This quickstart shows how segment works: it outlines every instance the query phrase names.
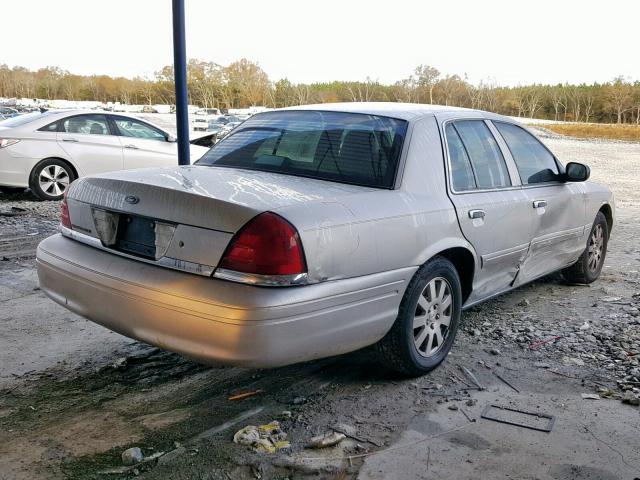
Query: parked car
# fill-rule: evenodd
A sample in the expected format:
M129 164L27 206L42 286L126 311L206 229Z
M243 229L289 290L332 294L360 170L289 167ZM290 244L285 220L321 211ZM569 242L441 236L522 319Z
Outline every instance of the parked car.
M72 181L79 177L108 171L156 166L177 165L177 146L172 135L151 123L129 116L104 112L76 110L36 112L23 115L0 122L0 188L29 188L42 200L60 200ZM191 159L196 160L208 150L195 144L191 149Z
M192 121L191 122L191 127L193 131L207 131L207 128L210 121L211 121L209 117L205 116L202 116L198 117L193 117Z
M563 164L527 128L506 117L481 111L426 105L371 103L350 103L299 107L256 114L218 143L193 166L124 171L82 178L72 184L62 205L60 233L41 242L36 255L41 289L58 304L124 335L207 362L270 367L335 355L375 344L388 366L410 375L420 375L438 366L452 348L462 310L560 269L569 282L592 283L600 275L614 218L614 202L609 189L587 181L590 168L577 162Z
M194 112L192 116L191 124L191 128L195 131L207 131L207 127L209 122L217 119L220 117L220 113L219 109L215 108L207 108L205 109L200 109Z
M217 116L221 113L219 109L217 108L201 108L203 109L196 110L193 115L200 116L200 115L207 116Z
M224 115L209 121L206 130L208 132L215 133L218 140L229 134L231 131L243 122L239 117L231 115Z
M20 112L14 108L4 106L0 106L0 115L4 118L11 118L20 115Z

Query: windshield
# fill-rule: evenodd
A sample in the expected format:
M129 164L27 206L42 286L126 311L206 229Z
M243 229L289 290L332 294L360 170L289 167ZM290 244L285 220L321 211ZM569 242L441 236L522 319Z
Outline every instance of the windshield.
M16 127L24 125L35 120L43 118L51 112L46 112L42 113L38 112L32 112L4 120L0 122L0 127Z
M279 111L256 115L247 120L207 152L196 164L223 167L232 167L302 176L345 183L384 188L392 188L400 154L407 127L407 121L373 115L355 113L312 111Z

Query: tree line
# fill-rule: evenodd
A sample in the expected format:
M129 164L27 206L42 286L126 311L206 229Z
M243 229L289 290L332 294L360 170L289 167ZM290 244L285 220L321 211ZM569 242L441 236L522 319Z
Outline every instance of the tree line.
M243 59L225 66L192 58L188 63L188 81L189 103L209 108L214 107L224 109L254 106L281 107L303 104L354 101L382 101L428 103L475 108L514 116L568 121L640 124L640 82L618 77L609 82L576 85L564 84L551 85L535 84L514 87L498 86L495 81L485 80L475 85L459 75L442 74L436 67L419 65L411 75L392 84L384 84L368 78L364 81L335 81L327 83L293 83L286 79L272 81L257 63ZM73 74L57 67L47 67L34 71L18 66L12 68L0 64L0 97L107 101L131 104L174 104L173 66L165 66L154 74L153 78L129 78L100 75L85 76Z

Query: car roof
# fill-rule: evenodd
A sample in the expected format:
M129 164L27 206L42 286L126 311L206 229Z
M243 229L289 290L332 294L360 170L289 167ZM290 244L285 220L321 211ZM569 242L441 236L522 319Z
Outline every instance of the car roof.
M52 109L43 111L41 116L34 116L30 122L16 127L10 127L8 128L24 129L29 130L34 127L39 128L48 124L70 116L90 114L88 115L99 115L118 116L147 123L160 130L166 133L166 130L153 122L143 118L124 113L99 110L81 109ZM17 119L21 117L13 117Z
M340 103L327 103L295 106L278 109L279 110L304 110L327 111L358 113L391 117L409 121L423 117L444 114L448 117L480 116L488 118L507 118L500 115L480 110L459 107L440 105L408 103L392 102L344 102Z

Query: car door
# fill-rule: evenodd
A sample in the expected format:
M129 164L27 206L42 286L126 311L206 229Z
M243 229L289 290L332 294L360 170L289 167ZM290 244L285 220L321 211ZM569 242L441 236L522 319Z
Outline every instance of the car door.
M57 122L57 130L56 139L59 145L75 164L82 174L87 175L117 170L121 170L123 166L123 153L122 146L118 137L113 135L105 115L99 114L83 114L68 117Z
M170 166L177 165L177 142L170 141L167 133L140 120L119 116L112 116L113 123L122 142L124 155L124 168L129 169L159 166Z
M530 210L534 212L534 232L529 254L522 268L520 281L525 282L563 267L577 259L586 246L585 229L586 201L584 185L580 183L568 183L561 181L559 164L553 155L536 137L520 126L506 122L492 121L504 140L518 172Z
M532 234L532 221L531 208L527 197L521 189L512 165L507 164L498 143L487 122L483 119L452 120L444 125L446 149L448 153L449 186L451 199L455 207L462 233L473 246L480 260L480 267L475 276L473 293L468 300L469 304L510 288L519 275L520 264L527 255Z

